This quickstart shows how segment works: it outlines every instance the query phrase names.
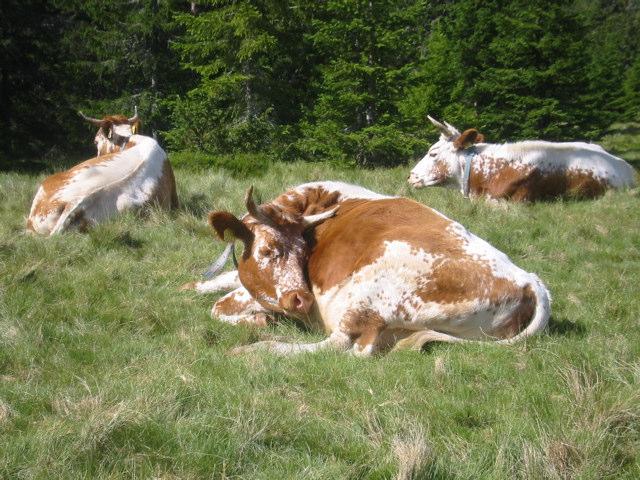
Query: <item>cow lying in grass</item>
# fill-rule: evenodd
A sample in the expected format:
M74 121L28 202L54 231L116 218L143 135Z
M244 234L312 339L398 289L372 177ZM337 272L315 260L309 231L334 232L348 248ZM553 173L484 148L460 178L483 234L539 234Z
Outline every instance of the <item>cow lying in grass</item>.
M313 328L327 331L328 338L318 343L299 344L271 341L240 347L237 352L264 349L279 354L288 354L332 348L351 352L358 355L369 355L392 348L419 347L430 341L458 342L468 340L486 340L510 343L534 334L546 326L551 311L548 292L538 277L515 266L508 257L438 212L409 199L392 197L339 199L335 192L319 183L296 188L261 206L255 205L250 188L246 197L247 215L240 219L225 211L210 212L209 221L219 238L228 242L239 241L245 246L238 265L239 290L219 300L213 312L233 312L237 320L257 319L255 323L263 323L265 314L277 312L296 318Z
M580 142L555 143L542 141L528 141L500 144L484 144L484 137L474 128L461 133L448 123L443 124L429 117L430 121L438 128L441 134L439 141L434 144L422 160L411 171L408 182L416 188L440 184L458 187L465 196L485 196L495 199L507 199L519 201L532 201L550 199L558 197L574 197L589 198L601 195L609 188L622 188L636 186L636 172L627 162L608 153L598 145Z
M73 228L83 230L120 212L156 203L161 207L168 209L178 206L174 176L165 152L153 138L136 134L136 129L140 127L137 112L132 118L116 115L95 119L82 115L84 119L99 127L95 140L98 156L77 165L68 170L51 175L42 182L34 198L27 222L27 231L50 236Z

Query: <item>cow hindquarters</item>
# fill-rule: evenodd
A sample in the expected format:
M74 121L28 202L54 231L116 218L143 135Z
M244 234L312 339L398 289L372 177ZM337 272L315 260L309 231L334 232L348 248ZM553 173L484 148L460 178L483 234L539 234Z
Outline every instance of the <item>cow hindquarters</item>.
M550 294L540 279L534 274L530 274L532 281L528 284L533 293L535 300L535 307L532 318L524 329L512 337L498 340L498 344L511 344L541 331L547 326L550 315L551 307L550 308L551 301Z

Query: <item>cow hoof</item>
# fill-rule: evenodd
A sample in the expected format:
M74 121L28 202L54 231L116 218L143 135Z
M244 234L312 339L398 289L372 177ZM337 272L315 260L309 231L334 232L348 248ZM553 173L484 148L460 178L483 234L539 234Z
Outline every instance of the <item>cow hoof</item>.
M269 318L265 313L259 313L254 315L249 318L242 319L238 323L246 325L261 327L267 327Z
M267 341L260 341L262 342L251 343L253 344L244 345L233 348L226 353L231 356L236 356L243 355L248 353L257 352L266 352L271 350L271 345L275 342Z
M194 290L196 289L197 283L198 282L190 282L183 284L179 289L179 291Z

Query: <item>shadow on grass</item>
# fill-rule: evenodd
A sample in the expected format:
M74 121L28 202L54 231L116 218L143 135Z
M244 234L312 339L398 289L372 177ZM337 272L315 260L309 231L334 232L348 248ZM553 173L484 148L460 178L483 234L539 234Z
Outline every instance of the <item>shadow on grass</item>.
M587 331L586 327L581 322L574 322L565 318L556 318L552 316L549 320L548 329L550 335L555 336L565 336L584 337Z
M209 200L206 195L198 193L194 194L184 195L179 197L180 205L179 210L184 211L198 217L205 216L212 207Z
M137 250L143 248L144 242L137 238L133 237L129 231L117 232L109 232L92 230L90 233L91 243L96 247L108 249L114 249L123 248L133 250Z

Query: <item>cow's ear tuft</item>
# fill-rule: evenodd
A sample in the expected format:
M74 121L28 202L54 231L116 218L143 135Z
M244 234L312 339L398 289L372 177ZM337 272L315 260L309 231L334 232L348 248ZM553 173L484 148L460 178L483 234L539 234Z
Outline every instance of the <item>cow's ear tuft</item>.
M210 212L208 216L209 225L213 228L216 234L220 240L230 243L239 240L246 244L251 241L253 235L243 222L242 222L231 213L223 211L218 211L214 212Z
M477 129L468 129L463 132L453 143L455 148L458 150L463 150L471 146L476 143L484 143L484 135L480 133Z

